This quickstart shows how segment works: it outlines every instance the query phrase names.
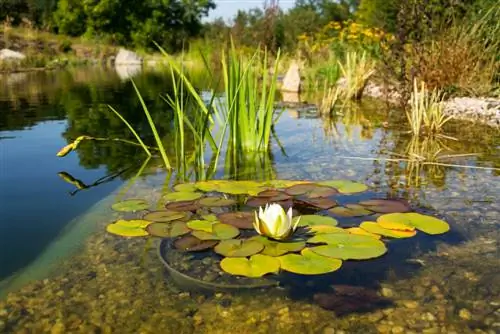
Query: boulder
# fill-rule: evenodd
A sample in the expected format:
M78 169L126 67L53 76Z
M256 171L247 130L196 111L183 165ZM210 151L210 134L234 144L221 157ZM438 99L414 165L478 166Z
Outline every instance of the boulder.
M134 52L129 50L124 49L120 49L115 59L115 65L142 65L143 61L143 58Z
M283 80L283 84L282 85L281 90L287 92L300 92L301 80L299 66L296 62L293 62L290 66Z
M3 49L1 50L0 51L0 60L4 60L2 61L9 60L22 60L26 58L27 57L23 54L19 52L14 51L9 49Z

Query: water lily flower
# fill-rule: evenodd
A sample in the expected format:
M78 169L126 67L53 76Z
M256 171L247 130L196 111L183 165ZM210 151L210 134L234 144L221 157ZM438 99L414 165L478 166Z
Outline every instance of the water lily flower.
M300 220L300 216L294 223L292 219L292 210L291 206L286 214L285 211L279 204L267 204L265 208L259 207L259 213L255 212L254 228L259 234L277 240L283 240L287 238L295 231Z

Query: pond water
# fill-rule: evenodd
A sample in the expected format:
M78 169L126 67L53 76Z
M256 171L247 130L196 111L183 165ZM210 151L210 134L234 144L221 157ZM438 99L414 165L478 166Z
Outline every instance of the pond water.
M418 234L415 238L390 240L387 255L374 260L346 261L338 271L322 276L288 276L276 287L246 291L199 291L191 284L183 285L172 272L167 272L157 253L158 238L122 238L106 232L106 226L118 218L139 216L118 213L110 209L113 203L126 198L140 198L161 205L161 198L173 184L187 179L193 181L197 174L166 173L158 159L147 160L140 148L111 141L88 141L64 158L56 158L57 151L80 135L107 138L134 138L108 108L108 104L119 110L150 145L153 138L130 81L123 79L113 71L99 68L86 68L72 71L15 74L0 79L0 333L216 333L236 332L279 333L500 333L500 261L498 243L500 239L500 210L497 204L500 191L500 133L497 129L464 123L450 123L446 133L450 138L412 138L405 132L402 112L375 101L366 101L359 105L351 106L335 117L321 118L304 108L287 106L277 125L270 155L246 158L237 165L220 161L214 178L249 180L319 180L346 179L364 183L370 188L365 194L339 197L341 204L356 202L365 198L404 198L414 207L446 220L452 229L446 234L434 236ZM172 143L172 117L160 95L168 92L169 78L161 73L147 73L136 76L135 80L149 107L165 143ZM338 218L343 227L358 225L365 218ZM201 257L198 270L208 275Z

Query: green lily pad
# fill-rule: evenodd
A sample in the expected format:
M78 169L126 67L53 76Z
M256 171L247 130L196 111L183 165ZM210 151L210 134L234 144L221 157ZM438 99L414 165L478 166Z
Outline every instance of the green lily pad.
M359 217L373 214L374 213L370 211L359 205L351 204L347 204L347 205L343 207L342 206L334 207L328 211L337 216L344 217Z
M318 184L329 186L335 188L341 193L346 194L357 193L365 191L369 188L364 184L347 180L332 180L330 181L326 181L318 182Z
M106 228L107 232L113 234L125 237L140 237L149 235L144 228L144 224L136 223L123 223L127 221L118 220L120 221L110 224Z
M401 200L381 199L373 199L359 202L359 204L374 212L381 213L389 213L406 212L410 211L410 206L405 202Z
M206 197L199 200L199 204L203 206L210 207L220 207L233 205L237 202L236 201L232 199L228 199L220 197Z
M244 181L222 180L212 180L208 181L201 181L194 184L200 190L206 192L219 192L223 193L236 195L251 194L255 194L265 189L262 184L255 181Z
M139 219L134 219L128 220L120 219L113 223L115 224L131 228L144 228L151 224L152 222L147 220Z
M278 273L280 266L280 261L273 257L268 256L260 254L251 255L250 259L244 258L224 258L220 263L221 268L226 272L230 274L255 278L263 276L270 273Z
M345 230L349 233L360 235L362 235L369 236L380 240L381 236L377 234L371 233L359 227L352 227Z
M297 252L301 250L305 247L306 243L302 241L274 241L262 236L256 236L249 239L250 240L257 241L265 246L261 253L265 255L271 256L275 257L283 255L290 252Z
M314 225L309 227L309 231L314 233L316 234L320 234L339 233L349 233L347 230L336 226L328 225Z
M286 193L292 196L302 195L308 193L313 190L317 187L317 185L313 183L306 183L302 184L297 184L287 188L285 190Z
M256 240L249 240L233 239L221 241L214 249L215 252L224 256L229 257L245 257L256 254L264 249L264 245Z
M156 211L150 212L143 216L143 219L155 222L166 222L183 219L189 216L189 214L185 212L172 211L166 210L158 210L160 211Z
M327 257L319 255L306 248L303 250L301 255L295 254L289 254L279 257L280 265L282 269L293 273L305 275L316 275L329 273L338 270L342 264L342 260Z
M173 187L173 189L177 192L196 192L197 190L197 188L194 183L181 183L183 184L178 184Z
M152 236L164 238L172 237L171 238L183 235L189 233L191 230L187 226L185 222L172 222L170 223L155 223L148 225L146 229L148 233Z
M416 235L416 231L395 230L387 229L383 227L379 224L374 222L364 222L360 224L360 228L371 233L380 235L393 238L407 238L412 237Z
M190 211L188 212L193 212L200 208L198 201L175 201L177 202L172 202L168 203L165 205L166 209L174 211L185 212Z
M209 249L217 245L219 241L215 240L201 240L191 235L185 235L180 238L176 239L174 243L174 246L177 250L185 252L190 252L201 251Z
M227 224L232 225L240 229L254 229L253 225L254 217L254 212L228 212L224 213L218 215L218 219L223 223Z
M146 209L149 208L149 204L144 200L140 199L129 199L119 202L115 203L112 205L112 209L116 211L123 212L130 212L141 211Z
M190 229L199 231L203 231L211 233L213 232L213 225L219 223L218 221L198 220L192 220L188 222L187 221L187 225Z
M407 214L403 213L391 213L382 215L377 218L377 222L384 228L391 229L395 230L410 231L414 230L415 228L412 224Z
M239 229L231 225L221 223L217 223L212 225L212 232L200 231L192 231L192 235L202 240L224 240L231 239L239 235Z
M201 217L205 220L212 222L218 221L218 219L216 215L214 214L206 214Z
M203 195L202 193L196 192L184 192L180 191L182 192L174 192L166 194L163 198L168 201L174 201L172 202L181 201L191 201L196 200L202 197Z
M328 216L312 215L301 215L300 218L299 226L307 226L322 225L326 225L335 226L339 223L338 222L337 220L333 218ZM298 217L293 218L298 220Z
M351 259L357 259L357 260L374 258L379 257L386 253L387 249L384 243L372 237L362 235L338 233L331 234L323 234L317 235L308 240L309 243L326 243L327 245L309 248L314 252L320 255L344 260Z
M448 223L443 220L431 216L425 215L418 213L410 212L412 213L404 213L410 221L411 225L417 229L425 233L433 235L442 234L449 231L450 227Z

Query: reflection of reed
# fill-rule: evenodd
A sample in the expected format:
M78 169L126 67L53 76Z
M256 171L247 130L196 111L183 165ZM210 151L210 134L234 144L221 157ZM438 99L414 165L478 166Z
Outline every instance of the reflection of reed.
M337 109L334 114L327 115L322 117L322 124L325 137L337 139L341 137L338 126L339 122L344 126L344 130L347 138L351 140L353 139L353 131L355 127L361 127L360 135L361 139L372 139L374 129L371 121L366 118L359 104L355 103L350 103Z

